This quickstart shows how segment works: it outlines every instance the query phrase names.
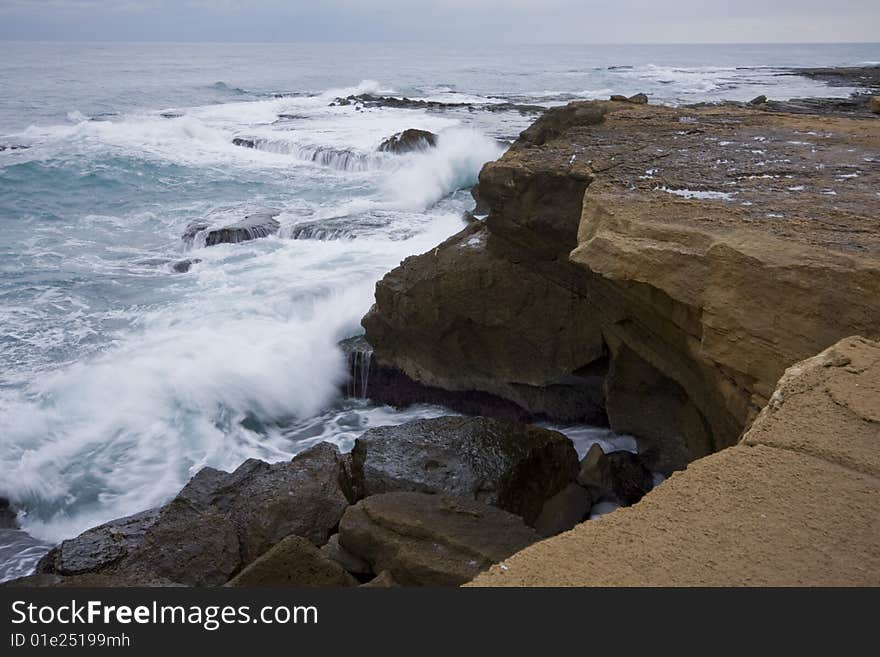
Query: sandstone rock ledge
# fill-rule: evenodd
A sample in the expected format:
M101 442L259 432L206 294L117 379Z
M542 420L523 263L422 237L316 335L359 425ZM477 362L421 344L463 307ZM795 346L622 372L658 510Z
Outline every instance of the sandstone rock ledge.
M490 208L486 221L474 223L430 252L407 259L377 285L375 305L363 321L376 365L433 388L465 394L491 394L532 414L564 420L608 421L613 430L642 438L644 450L660 443L666 464L655 471L680 469L687 461L735 444L766 403L784 369L851 334L880 337L880 167L880 121L869 115L860 118L769 112L756 107L733 106L672 108L609 102L580 102L549 111L524 133L502 158L483 167L475 195Z
M639 504L581 525L568 532L530 546L477 577L470 586L502 586L852 585L880 586L880 343L853 336L788 369L764 410L737 445L696 462L647 495Z

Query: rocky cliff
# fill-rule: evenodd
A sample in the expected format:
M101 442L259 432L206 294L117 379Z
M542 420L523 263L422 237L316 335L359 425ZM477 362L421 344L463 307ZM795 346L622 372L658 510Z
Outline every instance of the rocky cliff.
M622 102L581 102L550 111L528 129L502 158L484 167L475 193L489 214L428 253L409 258L377 284L376 303L363 322L377 367L435 389L492 395L533 415L567 420L608 421L615 431L638 435L646 452L657 452L656 471L673 471L689 460L735 443L768 400L785 368L854 333L876 338L880 332L880 219L874 211L880 199L880 123L877 118L782 114L751 106L665 108Z
M644 497L640 503L531 546L477 577L472 586L530 586L835 585L880 586L880 343L853 336L788 369L769 401L743 439L735 446L695 462Z

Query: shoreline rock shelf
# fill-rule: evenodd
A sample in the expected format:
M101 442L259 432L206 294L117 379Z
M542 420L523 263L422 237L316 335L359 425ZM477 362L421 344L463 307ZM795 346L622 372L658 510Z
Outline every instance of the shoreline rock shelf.
M453 394L482 393L510 402L527 414L568 420L606 416L613 431L638 436L669 472L736 442L766 402L785 368L854 333L876 338L880 325L880 220L875 214L880 177L875 161L880 150L880 123L874 118L785 115L739 106L665 108L617 102L580 102L546 112L498 161L487 164L480 174L478 197L491 208L485 223L473 224L428 253L408 258L377 285L375 305L363 320L375 370L396 371L416 383ZM369 396L383 402L379 386Z

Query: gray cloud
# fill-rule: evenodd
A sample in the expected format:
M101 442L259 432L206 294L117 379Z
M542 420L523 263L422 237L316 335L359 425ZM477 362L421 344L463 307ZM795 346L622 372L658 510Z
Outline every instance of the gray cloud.
M880 20L880 4L875 0L739 0L667 1L651 0L405 0L123 0L0 0L0 39L211 41L390 41L567 43L795 42L830 41L874 41Z

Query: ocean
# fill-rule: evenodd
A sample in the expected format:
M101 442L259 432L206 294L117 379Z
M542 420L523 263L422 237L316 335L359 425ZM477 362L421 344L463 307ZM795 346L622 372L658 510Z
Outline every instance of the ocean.
M444 414L444 409L426 406L397 410L338 395L349 372L337 342L360 332L359 320L372 303L375 282L408 255L423 252L461 229L478 171L536 118L516 110L491 111L502 103L557 105L570 101L644 92L657 103L847 95L854 91L783 74L785 67L859 65L880 62L880 45L442 47L419 45L343 44L77 44L4 42L0 46L0 495L13 501L23 531L0 530L0 581L28 573L50 545L101 522L160 505L204 465L230 470L251 456L277 462L325 439L347 450L365 428ZM186 243L181 237L193 220L222 225L265 210L276 212L282 228L273 236L239 244ZM410 127L438 133L437 148L400 155L376 152L383 139ZM337 105L335 99L365 92L467 106L404 108ZM627 442L595 427L566 427L579 446L598 439ZM198 260L188 272L176 274L172 264L182 259ZM233 144L236 137L253 141L256 149Z

